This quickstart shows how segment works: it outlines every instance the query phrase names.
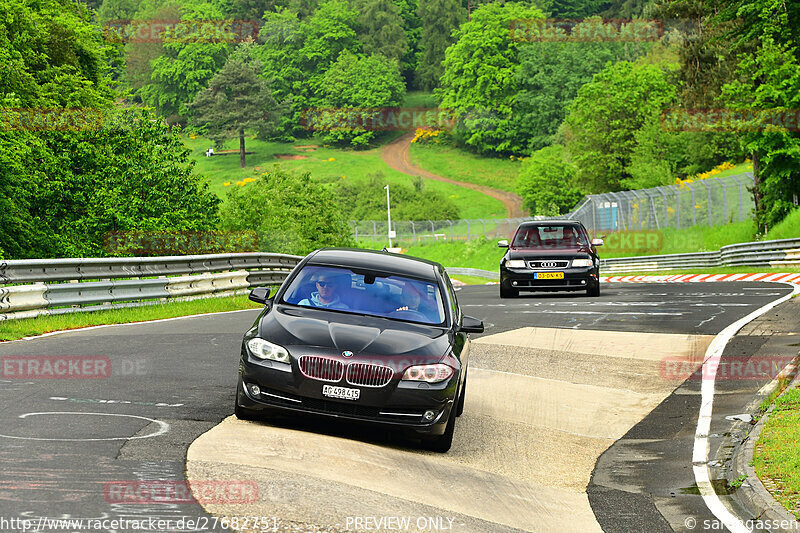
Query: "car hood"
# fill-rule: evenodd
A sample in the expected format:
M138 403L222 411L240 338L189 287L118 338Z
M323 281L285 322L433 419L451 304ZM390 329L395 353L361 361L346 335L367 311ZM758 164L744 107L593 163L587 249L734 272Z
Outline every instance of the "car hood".
M375 356L414 356L422 360L440 360L447 352L450 345L449 330L441 327L436 327L331 311L280 305L261 317L259 325L259 336L286 347L291 352L298 352L291 347L302 347L305 353L333 353L341 355L343 351L352 351L354 355Z

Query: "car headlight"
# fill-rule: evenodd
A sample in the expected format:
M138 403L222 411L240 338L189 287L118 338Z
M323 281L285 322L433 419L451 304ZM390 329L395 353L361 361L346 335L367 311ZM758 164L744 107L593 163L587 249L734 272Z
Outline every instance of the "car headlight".
M508 268L525 268L526 264L524 260L507 260L504 265Z
M420 365L409 367L403 374L402 380L411 381L423 381L429 383L437 383L448 379L453 376L454 372L453 368L442 363L430 365Z
M260 359L266 359L286 363L290 363L288 351L283 347L260 338L256 337L247 341L247 345L251 353L256 357Z
M572 267L589 267L593 266L593 260L591 259L573 259L572 262Z

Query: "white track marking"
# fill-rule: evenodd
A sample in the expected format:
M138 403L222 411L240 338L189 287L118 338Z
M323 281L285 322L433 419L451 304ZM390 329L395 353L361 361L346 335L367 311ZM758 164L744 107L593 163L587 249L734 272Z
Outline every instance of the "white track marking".
M709 437L712 416L715 384L715 380L721 356L728 342L743 326L780 304L786 301L800 292L800 286L793 286L793 292L756 310L726 327L712 341L705 354L702 373L704 377L701 386L701 403L694 443L692 461L695 480L704 501L711 512L733 533L750 533L750 529L724 505L712 486L708 462L708 456L710 444Z
M82 415L105 416L112 416L132 418L144 420L156 424L160 427L154 432L146 435L126 437L88 438L78 438L74 439L60 438L49 438L27 437L13 436L0 434L0 437L22 440L47 441L67 441L74 442L97 441L105 441L128 440L149 438L159 436L169 431L170 425L165 422L141 416L123 414L84 412L36 412L23 414L18 417L24 419L30 416L45 415Z

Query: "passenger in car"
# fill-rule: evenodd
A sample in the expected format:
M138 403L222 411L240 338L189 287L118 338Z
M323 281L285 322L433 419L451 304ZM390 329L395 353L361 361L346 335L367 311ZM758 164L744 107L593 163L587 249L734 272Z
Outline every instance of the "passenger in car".
M341 301L340 296L342 281L343 276L339 276L327 273L320 274L315 283L317 291L311 293L310 298L306 298L300 301L297 305L318 307L345 310L349 309L348 305Z

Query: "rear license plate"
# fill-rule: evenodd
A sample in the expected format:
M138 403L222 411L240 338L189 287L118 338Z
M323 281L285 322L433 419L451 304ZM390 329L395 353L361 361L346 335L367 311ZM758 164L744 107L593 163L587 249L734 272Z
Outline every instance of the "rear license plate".
M564 279L564 272L544 272L542 273L535 273L534 275L535 279Z
M337 386L324 385L322 389L322 394L327 397L349 400L358 400L360 396L360 389L355 389Z

